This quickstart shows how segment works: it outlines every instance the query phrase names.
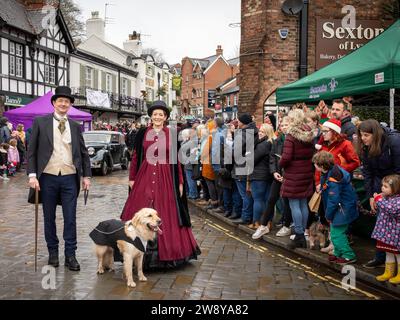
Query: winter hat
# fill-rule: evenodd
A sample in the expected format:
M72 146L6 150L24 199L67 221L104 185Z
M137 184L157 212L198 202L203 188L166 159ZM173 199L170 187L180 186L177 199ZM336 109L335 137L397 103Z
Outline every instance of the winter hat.
M0 120L0 127L5 126L6 126L7 122L8 122L8 118L4 117L1 117Z
M324 121L323 127L326 127L338 133L339 134L341 134L341 121L340 121L336 119L331 119L325 122Z
M276 117L272 114L267 114L264 119L264 121L265 123L268 123L266 122L265 121L267 121L266 119L268 118L271 123L272 127L273 126L275 132L276 130Z
M244 113L238 117L238 120L245 125L247 125L251 123L253 121L251 115L247 113Z

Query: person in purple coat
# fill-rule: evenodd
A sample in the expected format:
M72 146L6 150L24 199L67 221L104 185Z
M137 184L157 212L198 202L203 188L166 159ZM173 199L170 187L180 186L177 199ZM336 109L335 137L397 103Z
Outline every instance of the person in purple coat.
M377 276L376 279L381 282L388 281L393 284L400 284L400 175L390 175L382 178L382 193L380 194L375 193L374 196L379 214L378 215L375 227L371 237L377 240L377 248L380 252L384 252L386 255L385 272L381 275ZM397 276L396 273L396 259L397 261Z

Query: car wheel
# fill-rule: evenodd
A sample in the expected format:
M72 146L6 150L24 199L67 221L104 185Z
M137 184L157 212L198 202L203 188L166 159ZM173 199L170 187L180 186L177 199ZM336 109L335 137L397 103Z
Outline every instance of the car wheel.
M103 161L101 168L101 172L102 176L106 176L108 172L108 168L107 161Z
M128 159L126 156L125 158L123 161L122 160L121 167L123 170L127 170L128 168L128 162L129 164Z

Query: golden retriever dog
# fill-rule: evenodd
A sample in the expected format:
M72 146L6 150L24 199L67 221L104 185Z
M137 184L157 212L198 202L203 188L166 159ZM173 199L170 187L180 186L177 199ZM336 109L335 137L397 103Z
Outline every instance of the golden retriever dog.
M118 220L110 220L102 222L91 232L90 237L95 241L95 250L98 260L98 266L97 273L102 274L107 270L113 271L114 251L118 249L123 258L124 275L127 281L128 288L137 286L133 279L133 264L136 267L139 281L148 281L143 272L143 257L146 249L147 241L155 239L157 233L161 234L162 232L160 228L161 220L158 215L156 210L149 208L143 208L137 212L131 220L124 223Z

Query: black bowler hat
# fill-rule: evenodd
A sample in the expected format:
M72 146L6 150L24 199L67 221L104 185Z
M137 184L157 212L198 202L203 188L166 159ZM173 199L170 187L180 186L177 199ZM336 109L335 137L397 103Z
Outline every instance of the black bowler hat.
M165 111L168 119L170 115L170 111L165 102L160 100L158 101L154 101L152 105L148 108L147 112L149 116L151 116L154 110L161 110Z
M69 87L65 86L58 86L55 90L55 94L51 97L51 101L52 103L60 97L64 97L69 99L72 105L74 102L74 98L71 93L71 89Z

